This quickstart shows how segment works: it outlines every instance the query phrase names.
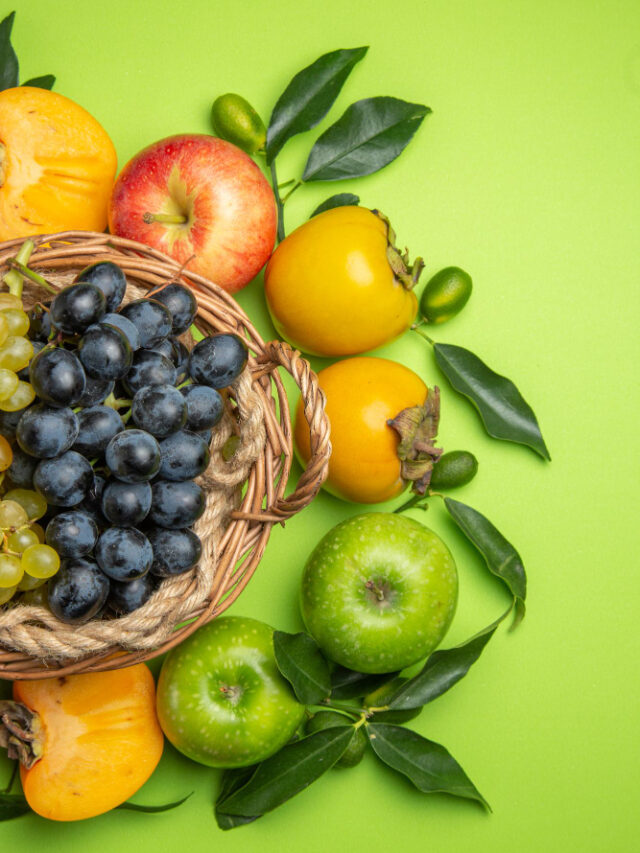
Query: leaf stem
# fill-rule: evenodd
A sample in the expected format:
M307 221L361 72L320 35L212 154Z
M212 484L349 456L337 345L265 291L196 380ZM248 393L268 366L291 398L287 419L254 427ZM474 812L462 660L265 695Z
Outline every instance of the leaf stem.
M428 510L428 498L436 493L429 491L427 495L414 494L410 499L400 506L392 511L395 513L400 513L411 508L416 507L424 510Z
M282 242L285 237L283 210L283 204L279 193L277 175L275 161L273 161L270 166L271 177L277 212L277 243Z
M329 699L323 701L320 707L324 709L328 708L335 711L351 717L352 718L358 718L360 714L364 713L364 709L348 705L341 703L337 703Z
M19 761L16 760L12 769L12 772L7 787L1 792L4 794L10 794L12 789L18 772L19 766Z
M290 190L286 194L282 199L282 205L284 205L291 195L301 186L303 182L299 179Z
M426 340L432 345L434 345L434 341L427 333L423 331L419 328L419 324L415 324L410 328L414 331L419 335Z
M289 186L295 182L294 178L285 181L278 184L278 189L282 189L288 186Z

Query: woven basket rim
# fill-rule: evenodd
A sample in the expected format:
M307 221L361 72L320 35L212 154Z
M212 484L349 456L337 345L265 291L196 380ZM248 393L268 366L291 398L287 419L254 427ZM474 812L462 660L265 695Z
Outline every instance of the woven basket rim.
M66 661L30 654L0 642L0 678L27 680L65 674L120 668L154 657L172 648L235 601L250 579L262 556L274 524L283 523L311 501L326 478L331 447L324 395L310 366L297 351L281 341L264 342L244 311L231 295L202 276L182 267L173 259L141 243L98 232L68 231L31 237L36 246L28 265L35 271L74 273L97 260L115 260L133 285L150 288L175 280L190 285L198 302L197 326L204 331L232 330L242 334L250 350L248 381L243 379L244 393L252 393L261 410L264 445L250 468L246 489L240 507L230 512L217 546L219 555L211 587L205 598L163 642L152 648L124 648L122 643ZM288 400L277 367L285 367L300 389L311 438L311 457L292 493L284 497L293 459L291 423ZM0 276L4 272L24 240L14 239L0 244Z

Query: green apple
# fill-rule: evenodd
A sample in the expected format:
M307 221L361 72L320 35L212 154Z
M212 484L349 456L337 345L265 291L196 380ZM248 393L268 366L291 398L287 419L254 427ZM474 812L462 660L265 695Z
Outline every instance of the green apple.
M458 584L456 566L450 551L437 534L412 519L390 513L370 513L351 518L337 525L321 540L309 558L303 573L301 599L302 616L308 631L330 659L348 668L367 673L382 673L400 670L426 657L442 640L452 620L457 602Z
M218 618L201 628L168 654L163 664L157 688L157 707L160 724L166 736L177 749L190 758L208 766L229 768L246 766L262 761L277 751L289 741L304 719L305 707L297 701L289 684L278 672L273 649L273 628L253 619L229 616Z

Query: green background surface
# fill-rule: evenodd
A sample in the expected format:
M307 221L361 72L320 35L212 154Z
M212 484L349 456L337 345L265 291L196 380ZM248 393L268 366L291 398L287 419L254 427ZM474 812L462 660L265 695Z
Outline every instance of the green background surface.
M449 748L495 809L491 816L472 804L419 793L368 758L354 771L332 772L283 808L252 825L222 834L211 812L219 774L189 762L167 746L160 768L136 799L153 803L196 792L178 811L156 816L116 812L76 825L56 825L32 816L0 825L2 849L91 850L302 851L568 851L622 853L638 849L639 734L637 509L638 321L640 194L640 9L637 0L449 0L245 2L107 0L100 4L42 0L18 3L14 39L24 78L53 71L57 89L95 114L113 138L122 166L140 147L176 132L206 132L212 98L228 90L244 94L266 118L290 76L326 50L369 44L372 49L345 86L329 120L358 98L385 93L428 104L433 110L404 156L380 174L356 181L302 188L287 206L288 227L298 224L332 192L350 190L391 217L401 242L427 258L425 279L446 264L460 265L474 276L474 296L463 314L434 334L438 340L467 346L515 380L538 415L554 461L547 465L526 449L488 439L474 411L445 384L425 343L412 333L378 352L405 363L442 388L441 444L447 449L470 448L480 459L479 477L457 497L483 511L518 547L529 573L529 613L516 633L502 627L469 677L423 712L414 728ZM260 618L286 631L301 628L296 601L301 568L313 543L337 521L360 510L324 495L283 529L276 529L255 577L231 612ZM461 641L500 614L507 596L438 506L413 514L448 540L459 566L461 591L458 613L445 645ZM280 159L280 180L299 175L316 130L290 143ZM266 338L273 337L258 279L238 298Z

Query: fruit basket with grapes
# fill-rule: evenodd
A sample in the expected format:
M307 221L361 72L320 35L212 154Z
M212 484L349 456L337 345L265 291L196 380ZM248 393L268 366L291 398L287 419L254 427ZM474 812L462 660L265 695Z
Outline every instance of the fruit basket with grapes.
M0 526L0 677L22 679L127 666L171 648L234 601L255 571L273 527L306 506L326 476L330 445L323 395L307 362L283 342L265 343L235 300L217 286L160 253L133 241L93 232L68 232L0 244ZM292 461L291 424L279 366L290 372L301 391L312 437L312 456L293 491L284 496Z

